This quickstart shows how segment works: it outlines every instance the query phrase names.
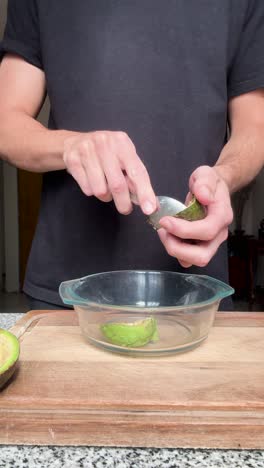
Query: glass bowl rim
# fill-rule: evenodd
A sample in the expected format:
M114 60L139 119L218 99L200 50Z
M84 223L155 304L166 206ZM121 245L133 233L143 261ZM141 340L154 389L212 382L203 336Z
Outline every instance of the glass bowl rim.
M162 310L166 311L177 310L185 310L201 308L205 306L210 305L227 297L234 293L234 289L229 285L220 280L207 275L186 273L177 272L165 270L133 270L114 270L95 273L78 278L65 281L62 282L59 287L59 293L62 300L66 305L79 306L84 308L91 306L94 308L99 307L105 309L112 309L121 310L123 309L136 311L134 309L143 310L141 309L149 310L153 313ZM209 299L192 304L187 305L157 306L145 306L129 305L121 304L123 305L99 303L88 299L83 299L72 290L72 285L78 281L83 282L89 278L100 277L107 275L112 275L118 273L134 273L138 274L147 273L163 275L161 274L169 274L175 276L200 278L203 280L209 280L209 282L219 288L219 291L217 292ZM67 293L69 297L65 297ZM69 295L69 289L71 290Z

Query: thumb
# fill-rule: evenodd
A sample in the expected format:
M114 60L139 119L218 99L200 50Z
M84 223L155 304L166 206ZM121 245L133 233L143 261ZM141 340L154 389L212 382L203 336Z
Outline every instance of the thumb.
M190 190L200 203L206 206L213 202L215 197L216 188L219 180L217 173L211 167L207 166L201 166L196 169L192 174L189 181L189 186Z

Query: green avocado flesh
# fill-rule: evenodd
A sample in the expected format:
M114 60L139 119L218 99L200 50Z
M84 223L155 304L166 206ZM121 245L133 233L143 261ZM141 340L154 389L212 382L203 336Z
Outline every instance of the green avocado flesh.
M0 329L0 389L4 385L14 372L15 368L15 364L19 356L19 352L20 348L18 339L11 333L5 330Z
M176 214L174 217L184 219L188 221L194 221L204 219L206 215L206 211L204 206L199 203L197 199L193 196L192 200L184 210Z
M127 347L139 347L144 346L151 341L158 341L159 337L157 327L157 321L152 317L150 317L145 319L133 322L134 323L108 323L101 326L101 330L106 339L110 342L117 345Z

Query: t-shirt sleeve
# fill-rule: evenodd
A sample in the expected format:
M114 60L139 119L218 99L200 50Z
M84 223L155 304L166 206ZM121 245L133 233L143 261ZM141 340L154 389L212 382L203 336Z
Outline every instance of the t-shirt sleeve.
M13 53L18 55L25 59L29 63L39 68L43 68L41 53L39 27L38 12L36 0L9 0L8 4L7 21L3 39L0 43L0 62L5 53Z
M260 88L264 88L264 0L249 0L249 5L239 43L228 78L228 96L231 98Z

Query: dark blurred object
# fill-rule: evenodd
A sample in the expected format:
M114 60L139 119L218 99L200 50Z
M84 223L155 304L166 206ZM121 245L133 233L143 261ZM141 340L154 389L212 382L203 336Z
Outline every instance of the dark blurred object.
M241 232L236 231L233 235L230 231L228 239L229 269L229 283L235 290L234 299L247 299L249 306L249 310L251 310L252 306L256 299L256 289L257 291L256 276L260 257L264 255L264 238L255 238L254 236L246 235Z
M250 267L251 246L250 241L255 237L252 235L247 235L243 226L243 216L245 207L255 183L255 180L248 185L232 195L232 206L234 214L234 232L229 231L228 243L229 265L229 281L231 286L235 289L235 293L234 297L236 298L249 300L252 289L252 277Z
M245 235L243 230L240 231L236 230L234 234L229 233L228 242L229 270L229 281L230 285L234 288L235 292L235 298L246 298L248 301L250 294L250 271L249 267L250 261L250 241L254 238L253 236Z
M259 239L264 239L264 218L263 218L260 223L260 226L258 232Z
M251 303L252 305L256 298L256 289L257 285L255 280L257 271L258 270L259 258L264 255L264 238L258 238L260 239L252 238L249 243L249 276L250 274L249 283L249 297L250 305Z
M237 234L244 233L243 226L243 216L245 205L249 198L254 185L255 185L255 180L252 181L252 182L245 187L238 191L232 195L232 205L234 214L235 232Z

